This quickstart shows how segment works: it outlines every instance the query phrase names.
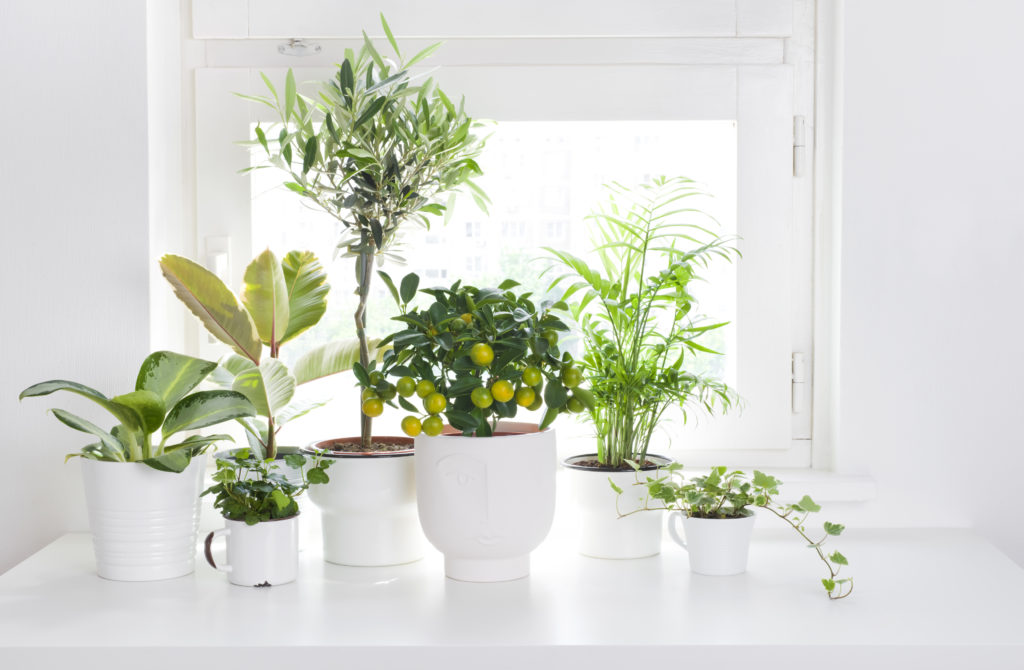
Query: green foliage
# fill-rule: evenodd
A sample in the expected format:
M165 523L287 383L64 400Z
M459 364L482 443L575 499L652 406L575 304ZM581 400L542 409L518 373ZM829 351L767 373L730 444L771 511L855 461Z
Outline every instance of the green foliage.
M330 480L325 470L332 464L317 454L309 460L301 454L287 454L283 460L287 465L302 472L302 484L294 484L279 472L279 461L272 458L262 459L247 449L240 449L226 459L216 459L218 468L213 477L215 484L204 491L202 495L214 495L214 507L219 510L226 519L242 521L249 525L293 516L300 511L295 498L305 491L310 485L326 483Z
M444 406L421 416L443 414L449 423L465 435L490 436L499 419L516 417L519 410L531 403L516 402L522 389L536 404L530 409L547 408L540 425L543 429L561 413L570 411L570 400L583 392L580 388L567 389L562 381L566 371L574 366L571 355L559 351L556 335L569 329L551 310L565 307L546 300L535 306L529 293L517 294L512 289L519 284L509 279L496 288L478 288L457 282L451 286L419 289L434 300L424 308L412 309L409 304L417 293L419 277L409 273L394 291L402 314L394 318L406 327L386 337L380 344L385 350L380 364L356 365L355 373L366 394L414 413L421 411L395 391L392 381L406 376L428 384L447 401ZM389 277L381 273L391 288L395 286ZM501 401L502 391L514 394ZM524 371L531 370L524 382Z
M54 416L68 427L90 435L100 441L85 446L79 453L68 454L68 458L76 456L97 460L121 462L142 462L158 470L180 472L188 466L192 456L201 453L216 441L233 439L226 435L192 436L176 444L168 444L169 439L180 432L208 427L228 420L254 416L255 408L243 395L230 391L208 391L190 392L217 367L215 363L161 350L148 356L141 366L134 391L110 398L96 390L78 383L64 380L53 380L36 384L22 391L18 398L45 396L57 391L68 391L86 398L99 405L113 415L117 423L109 432L87 420L61 409L52 409ZM152 438L158 431L162 437L155 445Z
M463 101L457 105L429 78L411 74L410 68L432 54L439 45L433 45L407 59L403 57L383 16L382 25L396 59L385 59L366 35L359 51L347 50L334 78L320 83L315 99L298 93L293 73L289 70L283 97L264 75L268 96L243 96L274 111L279 121L267 129L257 126L255 143L268 165L284 170L290 177L285 186L342 223L344 231L337 244L342 256L354 259L359 303L355 317L360 363L370 365L371 347L365 330L368 297L375 263L394 255L392 247L402 226L409 221L429 228L432 217L443 215L447 208L443 197L465 188L481 208L486 208L487 198L473 180L482 173L476 161L484 146L479 124L466 114ZM371 423L364 415L361 431L364 447L369 445Z
M716 258L731 260L737 253L730 240L691 220L703 214L685 204L685 199L703 195L689 179L660 177L633 190L615 184L609 187L610 197L606 206L589 217L598 262L597 267L565 251L546 248L565 272L552 279L550 290L560 288L582 332L585 351L582 364L590 376L594 402L588 413L596 426L599 462L617 468L629 459L643 462L657 422L671 405L682 408L685 419L688 410L699 406L709 413L728 410L738 401L734 393L720 380L688 371L697 352L717 354L697 340L727 323L703 324L697 316L697 301L690 291L690 285L701 280L700 273Z
M837 579L842 566L848 566L848 559L837 550L826 556L822 547L828 538L842 534L845 526L825 521L823 525L824 535L816 542L808 536L805 524L809 514L820 511L821 507L805 494L797 503L783 504L775 501L782 483L776 478L756 470L752 477L739 470L730 471L724 466L713 467L708 475L687 479L681 474L682 466L676 462L659 470L656 476L648 476L642 481L638 467L636 485L646 487L650 499L659 501L660 505L653 507L647 505L637 512L663 509L678 510L688 517L710 519L731 519L749 516L753 507L767 510L788 524L817 554L828 570L829 576L821 580L831 600L844 598L852 592L854 581L850 578ZM612 489L621 495L622 489L612 484Z
M328 288L326 273L312 251L291 251L281 261L268 249L255 258L245 270L241 300L237 299L219 277L191 260L173 255L164 256L160 262L161 269L179 297L200 320L210 333L233 348L238 354L225 357L211 379L222 387L242 394L252 403L263 422L242 420L253 449L272 458L276 453L276 435L286 421L299 417L319 405L304 401L291 404L298 383L350 370L354 357L343 354L359 348L355 340L327 344L334 355L312 352L297 362L302 377L298 380L278 358L281 345L315 325L326 311ZM261 358L263 344L269 347L270 358Z

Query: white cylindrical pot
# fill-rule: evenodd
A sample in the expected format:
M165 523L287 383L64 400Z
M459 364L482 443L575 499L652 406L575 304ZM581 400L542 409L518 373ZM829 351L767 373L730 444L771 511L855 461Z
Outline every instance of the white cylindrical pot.
M193 572L205 456L196 456L182 473L161 472L141 463L123 463L81 459L81 466L99 576L106 579L124 581L148 581L180 577Z
M323 553L325 561L343 565L369 567L409 563L423 558L426 544L417 516L415 463L411 438L387 437L374 440L409 445L408 451L363 453L326 452L333 462L327 471L330 481L326 484L310 486L309 498L322 512ZM326 449L337 439L311 445L310 449Z
M229 582L241 586L258 587L275 586L295 581L298 570L298 514L287 518L261 522L250 526L242 521L225 519L225 528L209 533L205 541L205 553L207 562L213 567L228 574ZM226 559L218 564L213 557L212 542L219 537L226 537Z
M677 511L670 514L668 526L669 533L673 540L688 552L691 572L712 576L729 576L743 573L746 569L752 531L756 517L752 513L744 517L728 519L711 519L687 517ZM678 526L681 521L685 537L679 535Z
M539 431L534 423L500 422L495 437L465 437L460 435L420 436L416 437L417 481L419 518L427 538L445 557L446 576L456 580L478 582L507 581L529 575L529 554L545 539L553 520L555 500L556 447L554 429Z
M652 505L645 486L636 484L653 475L655 469L672 463L670 458L649 454L646 459L654 464L638 473L631 469L627 471L615 471L580 464L597 459L596 453L567 458L564 462L577 508L579 535L578 550L586 556L608 559L633 559L657 555L661 551L663 511L640 511L629 516L620 516L651 506L662 505L658 500ZM609 479L624 492L619 496L612 487Z

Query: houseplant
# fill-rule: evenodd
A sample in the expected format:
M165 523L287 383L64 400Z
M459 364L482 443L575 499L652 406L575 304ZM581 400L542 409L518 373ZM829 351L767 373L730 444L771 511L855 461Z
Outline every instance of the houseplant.
M278 471L280 462L272 458L263 458L247 449L240 449L228 459L217 459L218 470L213 476L214 484L201 495L215 495L214 506L225 518L225 528L209 533L205 540L205 558L212 567L227 573L232 584L257 587L277 585L294 581L297 575L299 506L296 498L311 485L328 483L329 477L325 471L330 464L315 455L310 465L304 455L292 453L283 457L284 462L294 471L301 474L298 483ZM212 543L215 537L227 536L227 563L218 566L213 558Z
M266 77L269 96L250 98L275 110L280 122L270 129L256 128L256 145L265 153L265 163L288 173L287 188L339 221L345 230L337 245L343 258L353 260L358 304L354 316L355 333L359 343L359 359L364 367L370 364L373 347L365 325L374 266L387 259L397 259L393 247L402 227L411 223L429 227L431 218L447 211L441 199L464 187L482 207L487 198L472 180L481 172L475 160L484 145L475 122L431 80L412 76L410 69L436 50L435 44L406 60L382 16L382 24L395 56L386 60L366 36L358 53L348 49L335 77L319 84L317 100L298 94L293 73L288 72L282 96ZM313 491L310 498L324 510L325 559L351 565L380 565L409 562L422 556L423 547L415 516L414 474L411 445L404 439L372 435L372 417L353 408L360 421L360 435L322 441L313 446L341 460L330 485Z
M696 316L697 300L691 293L691 284L700 280L700 273L714 258L731 259L736 253L729 240L712 232L700 212L686 205L683 200L702 194L689 179L659 177L632 190L611 184L607 205L589 216L595 248L593 260L583 259L561 250L546 249L556 261L555 270L565 270L551 282L551 289L561 288L582 334L584 353L580 368L591 380L592 401L587 409L597 437L597 452L570 457L563 464L569 469L580 510L580 552L601 558L638 558L660 552L662 520L655 515L621 519L615 514L615 500L604 483L609 477L623 487L633 478L630 461L645 470L665 466L671 459L648 453L649 442L668 408L680 407L684 415L697 406L710 412L732 408L737 398L721 380L695 372L692 363L696 352L716 353L698 340L726 323L702 324ZM636 509L643 505L642 497L619 503Z
M392 347L384 352L381 363L353 366L366 397L362 411L378 416L386 403L411 413L402 420L403 429L416 440L418 508L421 523L429 541L445 555L445 571L450 578L467 581L504 581L528 575L529 553L545 538L553 518L555 494L555 435L550 425L558 415L578 406L580 389L567 388L565 380L579 381L571 357L557 348L558 333L568 328L551 310L562 306L546 302L535 306L528 293L518 295L511 290L518 283L509 279L496 289L480 289L463 284L419 290L433 300L423 309L409 306L417 292L419 277L409 273L398 288L382 274L402 312L396 319L406 326L381 342ZM539 425L513 421L521 411L546 408ZM422 411L410 400L415 394L421 401Z
M826 566L829 575L821 580L830 600L845 598L853 591L853 579L839 577L841 569L849 564L847 558L838 551L826 552L823 547L828 538L841 535L846 526L826 521L823 525L823 536L816 541L807 534L806 522L810 514L820 511L821 507L805 494L797 503L783 504L775 501L781 481L760 471L754 471L752 478L741 471L730 471L724 466L713 467L708 475L685 479L681 473L682 465L673 462L654 477L638 478L634 485L645 490L650 500L660 501L661 505L626 513L633 514L651 509L673 509L669 524L670 536L689 553L691 570L696 573L710 575L730 575L745 572L750 539L755 518L750 508L766 510L789 525ZM685 541L679 534L674 524L677 519L683 523ZM621 496L624 490L612 484L615 492Z
M184 432L208 427L231 419L254 416L255 408L241 393L220 390L191 392L216 367L214 363L162 350L147 357L140 368L134 391L111 397L87 386L62 379L38 383L24 390L18 398L45 396L57 391L67 391L89 399L111 413L118 423L108 431L81 417L61 409L50 410L64 424L97 440L66 458L80 457L99 576L109 579L131 581L165 579L189 574L193 569L204 459L198 458L213 442L232 439L228 435L190 436L175 442L171 439Z

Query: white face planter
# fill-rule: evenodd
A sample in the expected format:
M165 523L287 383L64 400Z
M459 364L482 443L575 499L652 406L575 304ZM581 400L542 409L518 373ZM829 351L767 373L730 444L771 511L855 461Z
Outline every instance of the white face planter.
M752 531L756 517L752 514L746 517L730 519L710 519L686 517L678 510L669 515L668 531L672 539L688 552L691 571L698 574L713 576L726 576L744 573L746 568ZM681 537L678 531L680 519L685 537Z
M446 576L456 580L478 582L507 581L529 575L529 553L541 543L549 531L554 516L556 456L554 429L537 432L536 425L516 422L500 422L495 436L486 438L466 437L460 435L420 436L416 438L416 479L420 522L428 540L445 555Z

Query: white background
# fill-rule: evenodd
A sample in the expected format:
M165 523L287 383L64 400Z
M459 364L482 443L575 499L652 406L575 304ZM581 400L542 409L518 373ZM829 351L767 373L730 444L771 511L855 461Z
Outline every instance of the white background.
M1017 510L1017 480L1024 466L1024 446L1018 427L1021 403L1021 278L1011 260L1023 244L1024 199L1021 195L1024 103L1019 71L1024 51L1016 30L1024 21L1024 5L1009 0L978 3L965 0L858 0L846 3L841 52L843 67L839 313L834 466L841 472L872 474L879 486L875 501L831 507L848 525L974 526L1024 564L1024 534ZM42 410L56 403L36 400L17 406L16 392L35 381L63 376L109 390L129 386L149 345L148 278L153 260L147 233L147 212L160 190L147 197L146 89L167 88L165 79L147 80L143 3L91 0L73 3L8 0L0 5L0 125L6 143L0 166L0 218L6 254L0 273L4 295L0 339L0 421L7 431L1 447L7 473L0 491L0 571L7 568L83 518L76 465L61 466L62 455L80 441Z

